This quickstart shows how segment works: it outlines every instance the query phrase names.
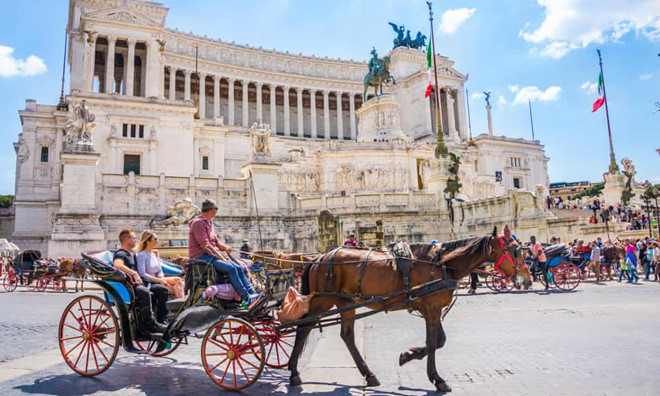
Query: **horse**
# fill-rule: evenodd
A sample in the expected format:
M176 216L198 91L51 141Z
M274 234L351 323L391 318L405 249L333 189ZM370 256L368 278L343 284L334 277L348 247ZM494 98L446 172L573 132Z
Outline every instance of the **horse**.
M73 275L77 279L86 279L87 270L81 265L81 259L74 260L65 258L59 258L58 261L60 272L64 274L63 276L68 276ZM81 283L81 291L85 292L84 291L84 282L76 280L75 285L76 292L78 292L78 284ZM67 293L66 281L62 279L62 291Z
M421 32L417 32L416 38L411 41L410 47L414 49L426 49L426 40L427 36L423 35Z
M303 317L318 315L328 311L334 306L345 308L364 299L357 297L349 299L347 295L360 295L381 296L404 290L405 286L402 274L393 266L394 259L386 250L369 250L341 247L319 257L316 262L306 265L302 279L302 294L318 293L311 299L309 312ZM443 248L435 244L424 247L411 246L414 264L409 273L409 286L414 287L431 281L445 279L460 279L486 261L500 262L499 268L508 276L512 276L519 267L527 285L531 285L531 277L525 267L516 243L512 240L504 240L494 227L493 234L456 241ZM409 298L405 295L392 298L391 304L401 303L389 310L411 309L420 313L426 323L426 347L412 348L400 355L398 364L402 365L413 359L427 358L427 376L439 392L448 392L452 389L436 371L435 350L444 346L446 338L441 321L441 312L451 304L454 290L445 289L413 300L409 303L402 303ZM379 382L357 350L354 337L355 308L341 312L341 337L349 351L368 386L379 386ZM317 321L297 326L295 342L288 365L291 387L303 384L297 366L306 340ZM366 306L371 310L382 308L381 302ZM327 294L328 287L344 296Z
M394 84L396 84L394 77L390 74L389 69L391 59L389 55L382 58L382 65L379 69L374 71L374 73L367 73L364 78L364 83L363 98L367 98L366 94L369 87L374 87L375 95L378 95L378 89L380 86L380 94L383 95L382 86L383 83L389 83L390 81Z

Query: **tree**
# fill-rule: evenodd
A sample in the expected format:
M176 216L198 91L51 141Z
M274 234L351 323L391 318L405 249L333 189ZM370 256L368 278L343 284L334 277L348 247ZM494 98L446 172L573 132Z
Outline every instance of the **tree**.
M601 194L601 193L604 188L604 182L602 182L593 185L580 192L579 192L572 198L577 199L587 197L592 198L597 196Z
M0 208L8 208L12 205L14 196L12 195L0 195Z

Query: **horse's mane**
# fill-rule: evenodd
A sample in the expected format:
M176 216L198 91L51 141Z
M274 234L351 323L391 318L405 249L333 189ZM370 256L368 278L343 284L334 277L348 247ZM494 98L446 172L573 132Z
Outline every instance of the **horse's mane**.
M442 262L445 263L462 256L476 254L480 253L485 255L490 253L492 249L490 243L492 236L490 235L469 238L446 242L442 243L442 248L449 252L442 257ZM446 248L445 244L449 244Z
M432 248L433 248L437 245L431 244L410 244L410 247L416 257L428 255Z

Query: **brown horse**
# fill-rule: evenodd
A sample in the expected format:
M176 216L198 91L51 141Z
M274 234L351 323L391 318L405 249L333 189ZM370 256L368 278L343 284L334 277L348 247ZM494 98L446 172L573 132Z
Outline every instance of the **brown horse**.
M395 267L393 257L385 250L367 250L348 248L338 248L333 251L322 255L317 262L306 266L303 276L302 292L306 294L333 291L347 295L358 294L376 296L404 290L403 276ZM505 242L494 229L493 234L453 242L455 250L447 252L451 247L443 249L435 245L411 246L416 263L410 272L410 287L444 278L442 266L446 267L447 279L460 279L486 261L501 262L500 269L508 276L515 274L515 266L524 267L522 254L516 254L517 244ZM427 357L427 375L438 391L449 392L452 388L436 373L435 350L443 347L446 339L441 320L441 312L451 304L454 290L442 290L411 301L411 308L421 314L426 323L426 347L413 349L400 355L400 366L411 360ZM357 349L354 338L354 325L355 309L341 312L341 336L360 372L365 378L368 386L379 386L379 381L370 370ZM302 383L297 365L306 340L316 322L297 327L296 338L289 362L290 384L296 386ZM308 316L324 313L333 307L344 308L362 300L358 298L349 299L345 297L320 294L311 299ZM407 302L389 310L408 309ZM363 262L367 263L360 283L360 268ZM526 270L520 272L530 284L531 278ZM378 309L382 307L379 302L366 307L370 309ZM391 302L402 301L409 297L394 297ZM325 280L329 268L333 277Z
M69 276L73 275L77 279L85 279L87 270L82 266L79 259L75 260L64 258L59 258L58 261L60 272L64 274L63 276ZM76 280L75 287L77 293L78 291L78 284L81 283L81 289L84 293L84 282ZM65 280L62 280L62 291L66 292L68 291Z

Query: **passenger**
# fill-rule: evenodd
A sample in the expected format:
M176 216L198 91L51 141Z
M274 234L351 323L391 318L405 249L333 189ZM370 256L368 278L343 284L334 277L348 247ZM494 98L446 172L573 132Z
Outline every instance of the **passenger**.
M177 276L171 277L165 277L159 257L158 253L155 249L157 245L158 239L153 230L144 230L141 235L140 241L137 248L137 264L138 272L145 284L159 284L167 287L169 294L174 296L175 299L183 298L184 294L183 279Z
M349 238L343 243L344 246L348 246L357 247L357 243L355 239L355 234L349 234Z
M534 269L535 267L534 273L537 269L541 269L543 272L543 279L545 286L545 290L548 290L549 287L548 282L548 268L546 264L546 256L543 248L541 244L537 241L535 236L530 236L530 245L532 256L533 264Z
M114 253L113 262L114 267L129 277L133 282L133 288L136 299L136 303L140 318L140 329L146 332L155 333L163 333L166 329L165 323L167 312L166 304L168 296L168 291L166 287L161 285L152 285L151 290L144 285L137 270L137 258L136 253L132 250L136 245L136 237L132 228L122 229L119 235L121 248ZM155 319L152 308L152 293L157 310L157 316Z
M189 255L191 259L196 259L211 262L215 270L219 273L227 275L232 285L237 293L247 304L248 308L250 308L261 300L262 295L255 292L248 279L242 267L235 263L224 261L220 251L232 252L230 246L221 243L216 236L213 228L212 219L217 215L218 208L214 200L208 199L202 203L202 213L189 222Z

